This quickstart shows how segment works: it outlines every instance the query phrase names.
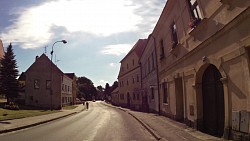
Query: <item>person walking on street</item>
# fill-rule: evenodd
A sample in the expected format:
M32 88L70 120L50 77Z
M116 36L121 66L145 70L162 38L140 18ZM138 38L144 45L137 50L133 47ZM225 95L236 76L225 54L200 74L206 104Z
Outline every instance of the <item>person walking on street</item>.
M90 103L86 102L86 107L88 111L89 105L89 104Z

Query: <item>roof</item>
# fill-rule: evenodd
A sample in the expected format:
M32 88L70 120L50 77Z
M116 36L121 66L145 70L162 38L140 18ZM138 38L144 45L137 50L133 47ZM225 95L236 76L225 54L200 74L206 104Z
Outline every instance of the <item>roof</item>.
M75 76L76 78L75 73L63 73L69 77L69 78L74 79Z
M110 93L118 93L119 91L119 87L115 88L117 89L115 89Z
M136 43L128 53L120 62L121 62L126 58L133 52L135 52L138 57L139 58L140 58L147 43L147 39L139 39Z
M20 81L25 81L26 80L26 76L24 72L22 72L18 79Z
M47 61L47 62L51 62L51 60L43 53L39 58L37 55L36 60L26 71L27 73L31 68L32 66L40 60ZM59 71L60 73L64 73L55 65L52 61L52 67Z

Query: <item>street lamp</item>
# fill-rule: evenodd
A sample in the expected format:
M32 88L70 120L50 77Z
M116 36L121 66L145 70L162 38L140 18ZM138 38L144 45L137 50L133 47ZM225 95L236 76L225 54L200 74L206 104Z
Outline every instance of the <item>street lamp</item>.
M52 110L52 96L53 92L52 87L52 71L53 73L52 68L53 64L52 66L53 62L53 51L54 53L53 49L54 45L59 42L61 42L65 44L68 42L65 40L60 40L62 41L57 41L53 43L51 53L51 60L50 75L50 82L51 80L50 85L50 110Z

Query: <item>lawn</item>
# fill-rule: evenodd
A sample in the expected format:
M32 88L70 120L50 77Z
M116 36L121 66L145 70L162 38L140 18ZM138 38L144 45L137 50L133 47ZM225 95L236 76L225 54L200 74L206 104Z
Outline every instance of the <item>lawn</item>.
M0 102L0 121L4 120L15 119L28 117L42 115L58 112L60 111L58 110L54 110L52 111L48 110L40 109L33 107L23 106L19 106L20 110L9 110L2 108L4 107L4 103L2 102Z
M68 106L64 106L63 109L66 110L70 110L76 108L78 106L72 105Z

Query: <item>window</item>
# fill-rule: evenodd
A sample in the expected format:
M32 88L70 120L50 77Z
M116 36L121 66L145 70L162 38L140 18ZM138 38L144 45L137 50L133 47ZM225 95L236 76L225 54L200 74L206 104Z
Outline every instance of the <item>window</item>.
M64 84L62 84L62 91L64 91Z
M46 80L46 89L50 89L51 87L51 81L50 80Z
M167 82L164 82L163 85L163 103L168 103L168 97L167 86Z
M127 81L127 87L129 84L128 79Z
M198 4L197 0L188 0L188 3L190 11L191 16L190 27L192 28L196 27L201 20L202 19L201 12L201 11Z
M151 99L154 99L154 88L151 88Z
M133 79L133 85L135 81L134 77L133 76L132 81Z
M133 100L137 99L136 98L136 96L134 92L133 94Z
M176 24L174 22L171 27L172 37L172 48L175 48L177 46L178 42L177 32L176 28Z
M137 73L137 82L139 82L139 75Z
M160 59L163 59L165 57L164 48L164 44L162 39L160 42Z
M134 65L134 58L132 64L133 62L133 67Z
M35 79L34 82L34 87L35 89L39 89L40 87L40 81L37 79Z
M129 69L129 66L127 62L127 69Z
M140 100L140 96L138 92L137 95L137 100Z

